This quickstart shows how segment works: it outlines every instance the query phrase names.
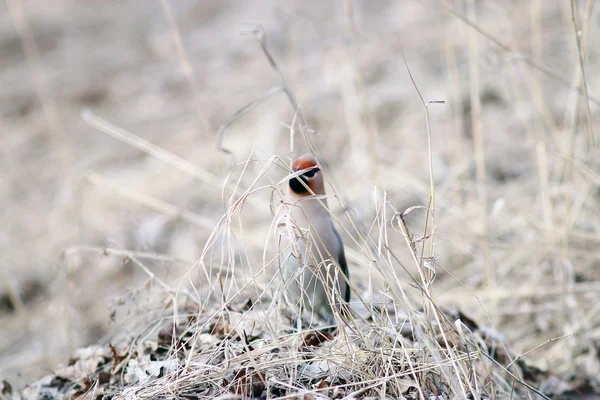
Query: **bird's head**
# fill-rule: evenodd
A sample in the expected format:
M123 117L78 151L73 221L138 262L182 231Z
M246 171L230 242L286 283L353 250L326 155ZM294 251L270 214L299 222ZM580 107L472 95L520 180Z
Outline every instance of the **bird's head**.
M302 174L292 178L289 181L289 188L292 193L297 196L302 197L312 195L306 186L308 186L316 195L324 195L325 193L323 177L315 158L310 154L305 154L294 160L291 167L294 172L305 170Z

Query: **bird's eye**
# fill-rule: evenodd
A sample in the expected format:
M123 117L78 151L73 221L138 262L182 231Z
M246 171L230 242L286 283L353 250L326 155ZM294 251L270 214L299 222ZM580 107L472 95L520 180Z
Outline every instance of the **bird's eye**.
M308 177L306 178L311 178L315 176L315 175L319 170L319 168L315 168L311 170L304 173L303 176Z

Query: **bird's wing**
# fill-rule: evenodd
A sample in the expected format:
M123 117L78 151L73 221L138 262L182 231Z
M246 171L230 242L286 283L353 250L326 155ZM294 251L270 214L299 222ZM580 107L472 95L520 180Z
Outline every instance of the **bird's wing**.
M334 233L339 245L339 248L337 256L337 260L342 272L347 278L349 281L349 272L345 255L343 243L340 235L335 228L332 226ZM348 285L344 298L344 299L347 304L350 300L350 289Z

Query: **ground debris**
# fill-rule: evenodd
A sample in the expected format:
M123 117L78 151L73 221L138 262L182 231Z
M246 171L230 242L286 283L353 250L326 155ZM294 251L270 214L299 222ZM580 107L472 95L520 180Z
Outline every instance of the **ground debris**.
M277 333L270 332L264 325L269 319L262 311L240 309L238 313L228 309L226 316L210 310L178 323L167 323L142 341L130 340L119 345L93 346L77 350L67 366L15 394L11 398L27 400L88 398L113 400L143 398L207 399L216 397L254 399L291 396L314 399L387 397L405 399L434 398L490 398L501 393L512 393L512 398L525 398L528 385L546 395L567 396L580 390L592 390L574 382L567 383L519 358L509 368L513 375L508 374L501 368L517 358L503 349L498 336L461 313L446 313L443 333L434 323L427 326L435 331L427 334L422 321L412 320L410 335L402 335L407 326L362 325L360 336L348 327L341 327L332 332L315 330L306 332L290 333L282 328ZM458 332L452 322L459 319L465 322L466 329ZM7 399L13 389L3 384L2 395ZM456 369L470 371L466 376L456 376Z

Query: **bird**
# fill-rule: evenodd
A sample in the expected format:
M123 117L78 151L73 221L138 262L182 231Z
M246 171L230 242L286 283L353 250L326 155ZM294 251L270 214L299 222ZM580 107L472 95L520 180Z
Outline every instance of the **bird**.
M310 314L309 326L314 326L319 321L314 318L317 316L333 325L335 320L334 315L334 307L342 312L344 303L348 303L350 299L349 274L342 240L334 225L328 209L323 176L316 159L310 154L304 154L292 162L291 167L294 173L286 183L283 202L287 206L284 222L279 227L285 227L284 232L280 237L280 249L279 263L284 285L282 293L286 303L292 307L299 321L302 315Z

